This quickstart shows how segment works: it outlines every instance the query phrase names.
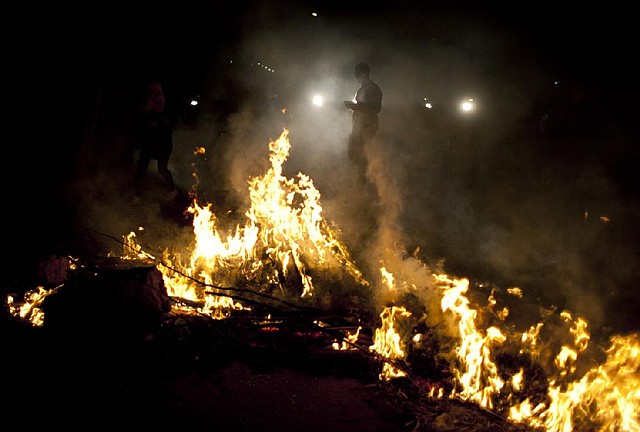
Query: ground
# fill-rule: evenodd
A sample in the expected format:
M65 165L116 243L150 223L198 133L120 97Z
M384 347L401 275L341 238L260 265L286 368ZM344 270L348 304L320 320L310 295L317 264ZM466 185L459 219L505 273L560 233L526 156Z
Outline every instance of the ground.
M65 330L36 327L3 313L5 377L3 392L5 423L28 431L44 427L87 428L141 427L146 429L178 431L260 431L264 432L325 431L348 432L441 431L522 431L498 416L458 401L429 399L407 380L387 381L378 379L380 363L362 351L335 351L327 347L328 335L299 325L299 320L286 321L278 326L262 325L249 316L217 321L198 315L171 312L166 315L157 329L144 335L114 328L94 326L81 322Z

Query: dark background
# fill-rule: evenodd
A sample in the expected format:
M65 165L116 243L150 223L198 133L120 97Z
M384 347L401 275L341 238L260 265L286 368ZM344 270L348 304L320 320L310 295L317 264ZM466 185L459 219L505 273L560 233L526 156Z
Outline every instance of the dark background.
M129 98L139 97L142 84L151 77L164 78L170 91L182 98L201 93L213 81L222 79L226 74L220 70L220 61L235 54L252 28L286 31L294 26L300 39L308 38L317 20L309 14L317 10L327 26L339 28L342 39L386 40L399 46L437 41L444 47L462 47L470 52L476 49L468 39L477 29L492 31L510 51L510 57L490 71L538 84L556 80L579 83L589 89L602 111L614 116L627 127L635 127L633 107L636 95L632 14L621 2L573 7L543 1L509 4L435 1L369 2L366 7L354 3L333 1L237 2L219 4L191 0L177 4L101 2L85 6L64 6L35 3L31 6L12 9L8 16L15 20L18 30L8 33L5 55L7 62L6 88L10 97L10 119L21 127L42 123L44 127L24 131L57 140L65 133L70 145L36 147L47 168L50 156L70 159L63 152L82 140L83 129L100 111L120 109ZM290 53L302 65L315 55L310 48ZM530 86L532 99L546 90ZM541 71L547 75L530 76Z

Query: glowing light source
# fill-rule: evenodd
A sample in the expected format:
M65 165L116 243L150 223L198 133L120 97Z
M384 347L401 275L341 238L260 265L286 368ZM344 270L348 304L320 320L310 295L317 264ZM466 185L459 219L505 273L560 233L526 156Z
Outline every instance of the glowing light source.
M275 71L275 69L263 63L259 62L257 62L257 65L261 67L267 71L270 72L274 73Z
M312 101L313 105L320 107L324 106L323 105L323 99L322 95L317 95L319 94L312 96Z
M466 100L462 102L461 101L460 107L461 111L466 112L470 112L474 110L475 108L474 98L470 98Z

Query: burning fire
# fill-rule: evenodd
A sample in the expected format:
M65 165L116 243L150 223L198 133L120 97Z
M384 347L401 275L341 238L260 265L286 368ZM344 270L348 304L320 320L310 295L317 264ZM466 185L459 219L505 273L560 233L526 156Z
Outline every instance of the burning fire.
M455 387L452 396L458 395L461 399L471 401L489 409L493 408L493 395L498 394L505 384L499 375L497 367L491 356L491 349L493 345L505 343L506 337L497 327L491 326L481 333L476 326L477 311L469 307L469 300L464 295L468 288L469 283L468 279L451 279L445 275L435 275L436 279L443 284L443 295L441 303L442 310L451 312L457 321L460 340L460 344L455 349L459 367L454 365L454 373L458 384L461 389L459 394L455 393Z
M288 130L284 129L279 138L269 143L269 159L271 166L264 175L249 179L248 186L251 204L245 215L247 221L227 230L222 229L210 203L201 206L195 199L187 211L193 215L193 230L195 241L187 261L183 262L178 252L165 251L162 258L165 265L160 268L170 295L192 301L207 301L200 311L224 318L225 312L245 308L240 302L234 302L226 295L224 287L251 286L257 291L267 291L277 287L283 292L292 285L298 285L300 298L312 298L314 291L313 273L323 275L344 271L358 284L366 286L367 282L351 258L347 248L339 241L339 233L323 218L319 192L309 177L299 172L296 178L285 178L282 166L289 154ZM142 250L134 240L135 235L129 234L124 255L140 259Z
M560 319L567 324L566 331L570 343L561 346L553 359L553 370L549 371L546 396L543 401L534 404L529 396L522 400L520 396L529 377L523 367L509 376L500 370L494 355L507 342L516 347L519 354L527 354L534 360L539 358L543 346L538 339L543 323L539 323L520 333L492 326L480 328L481 314L490 312L495 303L491 295L484 310L472 308L470 300L465 295L469 287L468 279L455 279L443 274L433 274L434 279L442 289L441 308L456 325L458 342L452 349L453 359L450 363L454 378L453 389L449 397L472 402L484 408L496 410L496 401L507 401L507 408L499 408L510 421L554 432L568 432L577 430L610 431L640 431L640 424L637 413L640 402L640 335L612 335L604 363L592 367L583 374L578 376L578 362L581 354L588 350L590 338L587 322L581 318L574 319L567 310L559 314ZM411 316L403 307L386 307L381 315L382 325L376 332L376 339L372 349L393 360L403 360L406 354L404 346L406 342L399 335L397 328L401 320ZM406 375L391 365L384 368L379 378L386 380ZM386 268L383 272L386 282L393 279ZM435 396L435 387L426 390L431 397ZM443 389L439 387L437 397L443 397ZM495 317L502 322L499 312Z
M498 300L492 291L485 306L468 298L469 281L431 272L425 286L434 287L438 300L435 305L425 304L425 317L418 316L402 303L406 292L424 301L426 297L414 281L404 280L400 259L384 266L381 259L379 285L383 298L393 300L383 308L370 350L385 360L379 376L382 381L411 375L412 365L407 362L408 347L422 343L424 336L411 331L416 323L428 322L447 348L439 355L447 360L453 381L448 396L473 403L501 414L510 421L555 432L566 432L585 429L597 431L640 431L638 412L640 405L640 334L612 335L600 363L593 362L587 353L600 348L592 346L587 322L565 310L556 316L549 314L522 332L509 325L508 307L497 308ZM339 238L339 232L323 218L320 194L309 177L301 173L294 178L285 178L282 167L289 154L290 144L286 128L279 138L269 143L270 168L262 175L248 180L250 203L243 222L224 228L209 203L201 204L195 198L187 210L193 217L193 244L178 250L165 250L160 259L142 249L133 232L125 236L124 258L154 261L161 272L169 295L199 305L198 311L222 320L235 311L249 308L233 294L275 294L302 302L310 302L324 279L336 274L346 275L352 283L367 289L371 287ZM8 305L13 315L42 326L44 317L38 306L44 297L55 292L39 288L25 296L23 304L9 296ZM526 365L538 365L546 372L543 378L532 373L531 368L520 365L506 368L500 354L526 360ZM526 391L536 379L544 379L546 392L534 395ZM335 342L333 348L344 349L358 339L361 328L354 334L348 334L342 344ZM557 320L552 335L563 334L560 341L543 339L553 317ZM440 398L445 396L444 386L431 386L425 393ZM517 301L523 298L522 288L508 288L507 293ZM186 310L194 306L179 305Z
M376 352L386 359L391 360L384 363L380 375L380 379L389 380L393 378L406 376L405 372L401 370L390 361L403 360L406 355L402 339L396 329L397 320L402 317L408 317L413 315L403 307L391 306L393 307L385 307L380 316L382 324L375 332L374 344L369 348Z
M43 286L38 286L37 288L26 293L22 302L17 302L13 295L9 295L7 299L7 304L11 315L16 316L20 318L29 320L33 326L41 327L44 323L44 313L41 308L42 303L46 297L56 292L59 287L51 290L46 290Z

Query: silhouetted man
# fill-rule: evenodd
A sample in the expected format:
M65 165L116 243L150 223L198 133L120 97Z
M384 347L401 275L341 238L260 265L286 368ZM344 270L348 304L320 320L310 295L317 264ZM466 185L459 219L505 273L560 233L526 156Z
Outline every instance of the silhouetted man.
M360 86L353 100L344 102L345 106L352 110L352 129L349 140L348 156L357 165L361 178L364 178L366 173L366 157L364 148L367 142L371 140L377 133L379 126L378 114L381 110L382 106L382 92L380 88L370 77L370 70L368 64L364 63L360 63L355 66L355 77Z
M147 92L147 98L142 110L140 123L140 153L135 175L135 188L136 197L140 196L143 190L144 179L151 160L156 160L158 171L165 181L168 189L167 199L174 199L177 193L173 175L167 166L173 150L173 129L175 121L174 114L167 108L162 86L160 82L155 80L148 83Z

